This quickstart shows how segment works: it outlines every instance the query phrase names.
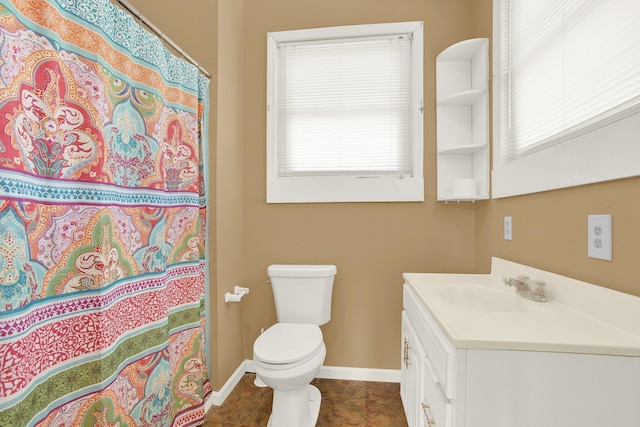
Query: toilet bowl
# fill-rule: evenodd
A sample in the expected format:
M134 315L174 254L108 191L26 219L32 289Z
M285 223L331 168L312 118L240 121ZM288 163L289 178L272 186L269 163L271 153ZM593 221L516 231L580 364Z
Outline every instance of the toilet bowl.
M283 427L287 426L312 427L316 425L320 407L321 399L320 391L309 383L315 378L323 363L326 355L326 350L320 328L316 325L309 324L277 323L265 331L254 343L254 362L257 378L274 390L272 412L268 427Z
M267 268L273 290L278 323L267 329L255 340L253 358L256 375L256 383L262 382L274 390L271 416L267 427L315 427L318 418L321 401L321 392L310 384L319 371L325 359L326 349L320 327L331 319L331 300L334 277L337 271L335 265L273 265Z

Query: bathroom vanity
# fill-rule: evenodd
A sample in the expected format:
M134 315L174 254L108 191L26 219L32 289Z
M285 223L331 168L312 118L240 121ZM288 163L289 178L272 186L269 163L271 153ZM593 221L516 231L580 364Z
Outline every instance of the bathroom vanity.
M405 273L403 291L401 394L409 427L640 427L640 298L504 260L493 258L492 273L487 275ZM503 276L515 277L522 274L547 282L548 302L536 302L521 297L503 283Z

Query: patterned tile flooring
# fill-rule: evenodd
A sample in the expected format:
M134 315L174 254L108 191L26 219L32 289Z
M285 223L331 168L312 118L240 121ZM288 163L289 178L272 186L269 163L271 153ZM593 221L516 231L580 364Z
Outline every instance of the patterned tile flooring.
M316 379L312 382L321 392L323 397L317 427L359 426L370 427L406 427L407 424L400 398L399 384L395 383L368 382L360 381ZM271 388L259 388L253 385L255 374L246 373L221 407L212 407L207 414L204 427L266 427L271 412L272 392Z

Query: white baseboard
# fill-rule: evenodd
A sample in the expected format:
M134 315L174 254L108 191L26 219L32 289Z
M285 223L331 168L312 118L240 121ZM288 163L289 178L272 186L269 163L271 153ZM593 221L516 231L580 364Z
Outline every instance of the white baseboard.
M360 368L330 366L322 366L317 377L327 379L337 379L361 381L399 383L401 376L400 370L386 369Z
M221 388L219 391L214 391L209 397L205 403L205 413L213 406L221 406L232 391L242 378L245 372L247 372L246 367L246 359L239 366Z
M358 368L350 367L322 366L316 378L331 379L338 379L360 381L387 382L400 383L400 370L386 369ZM252 360L245 360L245 366L246 372L250 372L255 373L254 365Z

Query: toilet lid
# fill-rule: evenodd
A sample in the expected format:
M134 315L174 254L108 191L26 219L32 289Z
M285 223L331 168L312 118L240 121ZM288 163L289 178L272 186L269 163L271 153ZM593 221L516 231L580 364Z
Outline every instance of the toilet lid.
M254 343L254 356L263 362L273 364L288 364L297 362L319 352L323 344L323 335L318 325L310 324L276 323L259 336Z

